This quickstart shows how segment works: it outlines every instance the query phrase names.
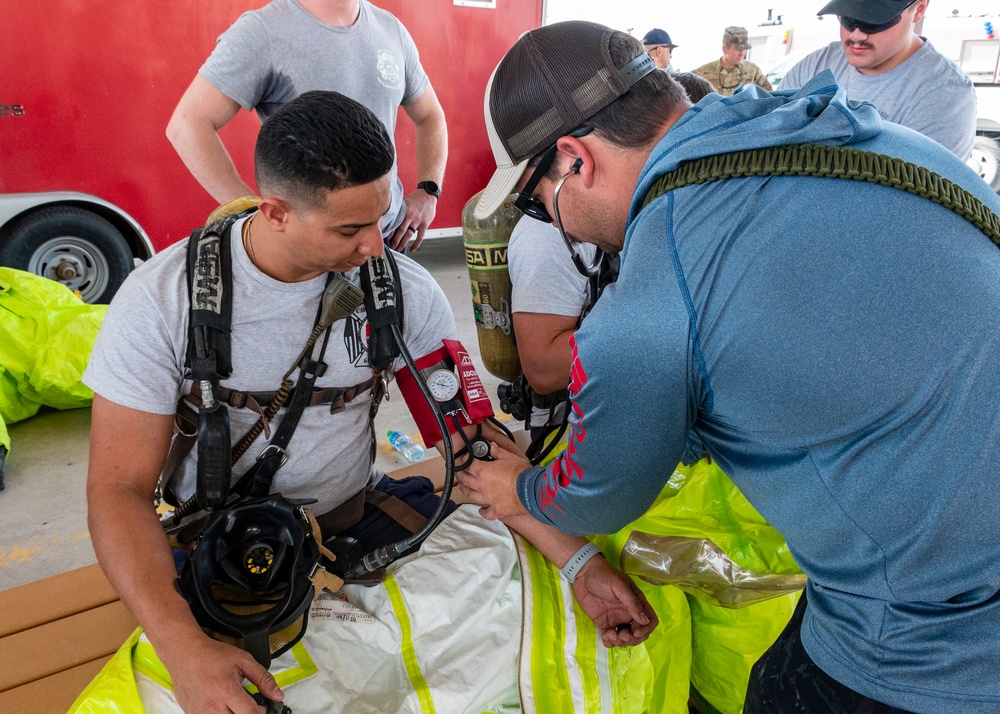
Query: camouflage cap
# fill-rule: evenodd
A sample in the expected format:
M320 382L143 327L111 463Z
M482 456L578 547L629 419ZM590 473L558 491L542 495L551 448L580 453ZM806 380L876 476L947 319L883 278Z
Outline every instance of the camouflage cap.
M751 48L751 44L748 37L748 32L746 28L738 26L731 26L724 29L723 42L723 47L731 47L736 49L747 50Z

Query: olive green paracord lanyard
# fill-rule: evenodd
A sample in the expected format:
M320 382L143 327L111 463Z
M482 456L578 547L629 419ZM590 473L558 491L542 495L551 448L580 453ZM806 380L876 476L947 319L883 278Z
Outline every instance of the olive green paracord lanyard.
M725 179L764 176L811 176L847 179L872 183L899 189L941 205L966 219L1000 247L1000 218L964 188L926 168L891 156L844 147L800 144L718 154L683 163L676 169L657 179L645 196L642 208L673 189Z

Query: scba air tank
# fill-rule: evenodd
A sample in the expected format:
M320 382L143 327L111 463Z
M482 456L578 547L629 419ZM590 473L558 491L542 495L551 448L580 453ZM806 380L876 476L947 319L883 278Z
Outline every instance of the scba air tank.
M485 367L492 375L512 382L521 372L514 336L511 311L511 287L507 264L508 241L515 225L522 215L513 205L514 195L507 198L492 215L484 219L477 219L473 212L481 194L474 195L463 209L462 225L467 264L471 283L473 307L481 355Z

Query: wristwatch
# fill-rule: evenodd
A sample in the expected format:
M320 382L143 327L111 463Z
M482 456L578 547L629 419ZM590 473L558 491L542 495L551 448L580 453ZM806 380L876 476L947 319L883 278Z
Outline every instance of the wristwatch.
M417 188L423 190L430 195L437 198L440 196L441 190L437 183L433 181L428 180L426 181L422 181L417 184Z

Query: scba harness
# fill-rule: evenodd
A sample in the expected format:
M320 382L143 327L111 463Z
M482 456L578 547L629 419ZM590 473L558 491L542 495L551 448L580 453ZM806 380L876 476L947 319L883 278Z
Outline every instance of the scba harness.
M429 392L404 343L401 331L402 300L398 271L391 254L370 259L361 269L362 291L340 275L330 274L309 340L276 392L242 392L221 387L219 382L230 377L232 308L231 233L235 223L249 214L249 210L211 223L193 233L186 248L190 311L185 370L193 385L178 411L176 435L161 479L163 499L177 508L163 520L171 544L193 550L176 584L198 621L208 635L247 649L264 667L302 638L313 594L324 588L336 591L345 579L358 578L380 569L420 543L445 516L453 480L453 455L449 438L443 439L447 467L445 485L436 510L428 519L409 509L421 522L407 526L410 537L366 553L362 547L337 549L343 558L326 549L318 520L305 508L309 501L294 502L269 491L275 474L288 459L288 445L306 406L330 405L331 414L343 410L345 404L371 389L370 425L372 462L375 456L374 419L388 383L388 371L402 354L441 434L449 434L444 414ZM352 387L315 389L315 381L327 370L323 358L333 323L352 314L364 302L371 332L367 346L373 377ZM196 490L192 497L180 503L169 480L196 441L198 446ZM268 443L249 470L233 482L232 467L284 406L285 412ZM244 437L232 445L228 411L229 407L254 409L261 417ZM370 502L391 515L408 505L379 493ZM346 504L361 517L366 491ZM343 521L337 509L318 518L325 523ZM455 363L435 357L434 369L454 369ZM459 399L448 414L468 410ZM298 369L297 382L290 377Z

